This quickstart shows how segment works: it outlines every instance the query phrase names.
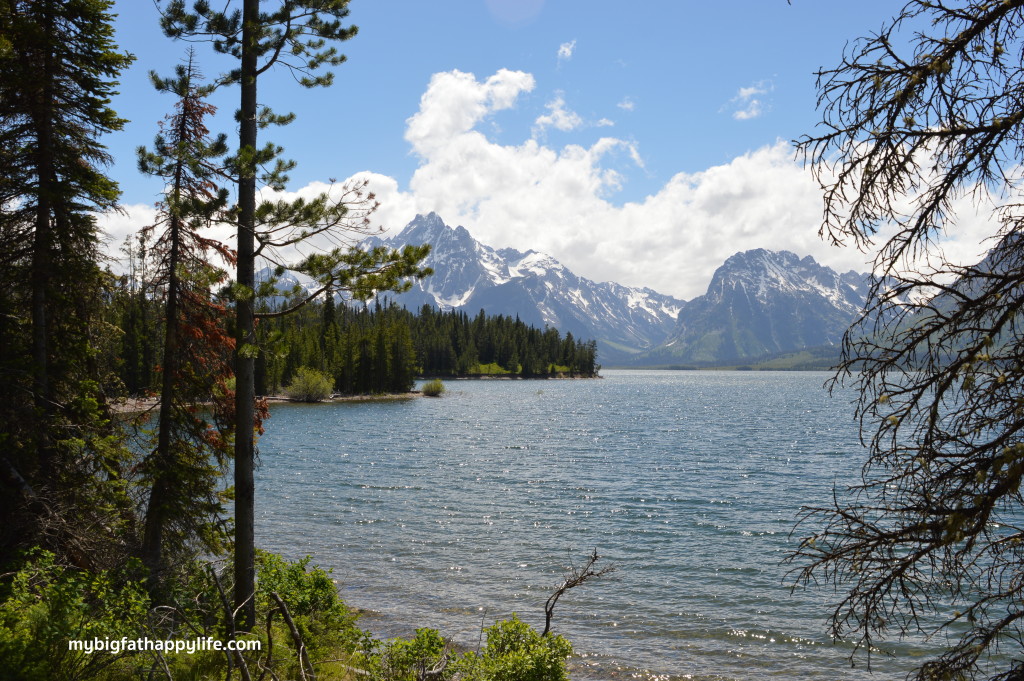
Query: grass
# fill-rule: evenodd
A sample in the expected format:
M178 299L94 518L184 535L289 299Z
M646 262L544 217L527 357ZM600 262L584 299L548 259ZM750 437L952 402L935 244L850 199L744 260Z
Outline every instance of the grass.
M485 364L476 364L472 365L467 373L470 375L507 375L513 373L510 371L505 369L495 362Z

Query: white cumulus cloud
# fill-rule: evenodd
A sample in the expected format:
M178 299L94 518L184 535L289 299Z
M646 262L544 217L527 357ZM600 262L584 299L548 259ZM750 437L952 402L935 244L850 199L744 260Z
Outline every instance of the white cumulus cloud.
M870 256L851 248L832 247L817 236L822 214L822 193L808 170L795 160L792 147L782 139L700 172L678 173L652 194L639 201L616 202L616 193L628 180L630 168L642 169L643 162L635 142L596 134L589 144L570 144L557 148L533 136L514 143L499 143L486 135L490 115L517 105L521 97L535 88L534 77L524 72L502 70L483 80L458 70L434 75L421 99L419 111L408 119L406 137L420 163L405 189L396 178L370 172L359 173L346 182L367 178L382 204L372 220L395 234L417 214L435 211L450 225L464 225L478 240L495 247L538 250L554 256L579 275L592 279L646 287L687 299L703 294L715 269L736 252L756 248L792 251L842 271L870 269ZM982 252L979 239L993 230L988 210L971 211L965 206L959 223L945 241L947 257L973 263ZM104 223L115 241L132 225L143 224L153 215L147 206L130 206L130 218L110 218ZM574 125L558 94L543 113L554 127L559 116L567 116L563 125ZM291 197L340 188L314 182L286 196Z
M557 54L558 61L565 61L571 59L574 53L576 45L576 40L572 40L572 41L560 44Z
M520 93L531 91L535 85L533 76L524 72L502 69L481 83L471 74L456 70L435 74L421 99L419 112L408 119L405 139L411 143L414 151L422 156L433 152L431 145L468 133L484 118L491 113L512 107Z
M703 293L715 268L736 251L760 247L792 250L802 255L812 254L838 267L864 269L864 255L830 248L817 239L817 225L821 214L820 193L808 172L794 161L791 146L781 141L704 171L673 176L659 191L639 202L615 203L615 193L627 180L622 162L643 166L636 143L602 135L587 145L570 144L556 149L533 136L517 144L502 144L488 138L480 124L498 108L489 93L501 84L503 109L514 105L516 96L532 90L535 81L526 74L500 73L482 81L458 72L435 75L421 101L420 111L409 119L408 137L421 162L405 191L389 178L374 177L374 186L382 202L382 222L398 230L418 212L437 211L449 224L463 224L480 240L493 246L546 251L586 278L646 286L687 299ZM552 127L566 109L558 94L542 115ZM460 124L425 124L441 120ZM571 116L562 121L569 128Z

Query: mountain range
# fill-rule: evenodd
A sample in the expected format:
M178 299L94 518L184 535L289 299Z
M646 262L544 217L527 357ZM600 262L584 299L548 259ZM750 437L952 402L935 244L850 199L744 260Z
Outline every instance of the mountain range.
M532 250L496 249L479 242L462 226L450 227L435 213L418 216L396 235L386 239L373 237L363 242L366 248L381 245L397 248L407 244L429 243L434 248L424 263L434 269L434 274L416 283L410 292L382 295L414 311L426 303L445 310L460 309L473 316L482 309L488 313L519 317L522 321L540 327L551 326L580 338L597 340L601 361L606 364L626 362L630 357L669 340L685 301L644 288L627 287L613 282L596 282L576 275L552 257Z
M645 288L628 287L612 282L596 282L577 275L550 256L530 250L496 249L479 242L463 226L450 227L436 214L419 215L399 233L385 240L374 236L364 242L364 247L430 243L434 248L425 263L436 272L403 294L381 294L386 298L413 310L425 305L462 310L473 316L482 309L488 313L515 316L534 326L549 325L580 338L597 340L600 360L605 365L635 365L686 364L695 366L736 363L769 355L837 344L863 304L869 276L851 271L842 275L808 257L801 257L789 252L758 249L732 255L714 274L705 295L686 301Z

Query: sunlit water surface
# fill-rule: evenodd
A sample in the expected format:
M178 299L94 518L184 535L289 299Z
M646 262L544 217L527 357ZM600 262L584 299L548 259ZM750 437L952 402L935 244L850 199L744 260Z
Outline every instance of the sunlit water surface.
M452 381L444 398L275 407L259 446L257 541L260 546L295 558L311 553L319 565L333 567L346 603L375 613L361 623L381 636L406 635L417 626L432 626L466 645L475 646L482 626L513 613L542 628L544 603L569 560L580 563L595 547L615 573L564 595L555 612L554 628L571 639L580 657L574 662L576 678L665 677L695 679L857 679L902 677L922 652L907 644L889 646L896 657L872 656L870 675L861 656L851 668L849 646L830 642L824 632L831 589L791 591L784 558L794 546L793 527L801 506L828 503L833 489L854 481L864 457L853 420L850 392L830 398L822 388L828 373L605 371L603 380L553 381Z

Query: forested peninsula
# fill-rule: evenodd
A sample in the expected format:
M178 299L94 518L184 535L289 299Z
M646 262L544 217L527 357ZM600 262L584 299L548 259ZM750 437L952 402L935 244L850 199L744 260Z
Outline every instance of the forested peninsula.
M254 363L257 395L280 395L301 368L313 369L329 378L334 395L363 395L410 392L417 378L505 377L510 378L593 378L600 372L595 340L580 340L549 326L542 330L509 316L487 314L482 310L472 317L462 311L441 311L426 305L415 313L384 301L371 304L337 304L333 296L325 296L286 316L271 316L256 327L261 352ZM161 361L160 341L162 337L161 296L143 293L140 283L122 275L106 310L109 323L122 331L119 343L111 347L110 362L130 395L144 395L155 389ZM289 306L290 302L269 300L259 306L267 314Z

